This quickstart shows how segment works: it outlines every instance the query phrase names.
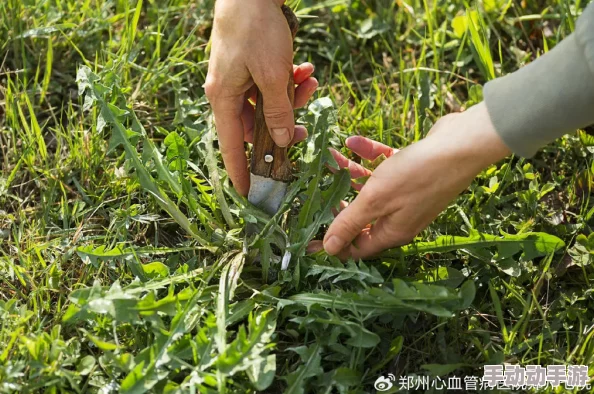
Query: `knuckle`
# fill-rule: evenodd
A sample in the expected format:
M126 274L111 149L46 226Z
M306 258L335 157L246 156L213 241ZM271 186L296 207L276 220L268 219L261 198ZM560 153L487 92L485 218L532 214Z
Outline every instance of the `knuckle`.
M277 67L272 69L268 69L263 78L265 82L268 86L272 87L272 89L286 88L287 82L288 84L289 73L279 67Z
M264 114L268 121L272 121L279 122L284 121L289 113L289 112L284 110L284 108L275 107L271 108L266 108L265 106L264 110Z
M211 101L214 101L219 94L221 90L221 86L220 85L215 79L211 77L207 77L206 81L204 85L204 89L206 97Z
M375 190L374 184L368 181L368 182L362 190L357 197L364 206L369 210L373 212L377 213L384 210L381 208L385 207L386 202L383 198L378 198L381 194L379 190ZM370 176L373 177L373 175Z

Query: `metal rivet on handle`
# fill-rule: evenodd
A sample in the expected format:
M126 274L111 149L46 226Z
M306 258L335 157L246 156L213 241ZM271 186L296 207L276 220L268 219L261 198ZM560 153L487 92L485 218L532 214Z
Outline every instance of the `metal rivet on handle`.
M265 155L264 159L266 163L271 163L273 160L273 156L271 155Z

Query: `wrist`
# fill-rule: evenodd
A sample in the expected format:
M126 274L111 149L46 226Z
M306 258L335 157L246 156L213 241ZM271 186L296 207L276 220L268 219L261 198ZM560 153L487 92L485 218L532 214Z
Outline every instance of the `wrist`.
M246 6L246 0L216 0L215 6L214 19L215 23L219 28L228 29L232 31L243 30L237 24L244 24L243 28L251 29L251 25L257 20L265 17L271 8L276 8L280 9L285 0L249 0L249 6Z
M221 4L235 4L235 5L244 7L246 6L245 1L247 0L216 0L216 3ZM287 1L285 0L249 0L256 4L254 5L259 5L256 3L272 3L280 7L281 6Z
M477 156L482 159L478 161L483 165L481 169L495 163L513 153L504 142L493 124L485 102L483 101L468 110L468 124L475 126L470 134L473 138L476 145Z
M458 140L460 149L459 155L465 160L467 165L477 174L485 168L499 161L512 153L497 132L492 122L485 103L481 102L461 114L454 129L458 135L454 140Z
M434 153L436 161L447 166L448 170L462 178L471 179L492 164L508 156L511 152L498 134L492 123L485 104L481 103L472 107L463 113L444 116L435 125L430 134L425 140L432 146L430 151Z

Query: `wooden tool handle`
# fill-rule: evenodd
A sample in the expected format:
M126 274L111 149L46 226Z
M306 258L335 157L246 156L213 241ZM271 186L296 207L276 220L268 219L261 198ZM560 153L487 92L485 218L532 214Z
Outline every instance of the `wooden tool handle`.
M270 132L266 124L263 108L263 98L259 89L257 89L257 99L255 111L255 121L253 139L253 146L251 162L251 170L252 174L274 179L285 182L289 182L292 177L292 171L291 164L288 158L286 147L282 148L276 145L270 135ZM290 8L283 4L282 9L290 28L293 39L294 39L299 26L297 18ZM287 89L288 94L292 107L294 103L295 88L292 67L289 71L289 79Z

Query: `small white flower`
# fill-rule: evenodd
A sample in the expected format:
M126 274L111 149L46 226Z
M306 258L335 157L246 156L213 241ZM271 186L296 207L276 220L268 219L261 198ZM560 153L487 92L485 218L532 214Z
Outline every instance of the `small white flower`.
M289 264L291 259L291 251L290 253L287 249L282 259L281 270L287 270Z

